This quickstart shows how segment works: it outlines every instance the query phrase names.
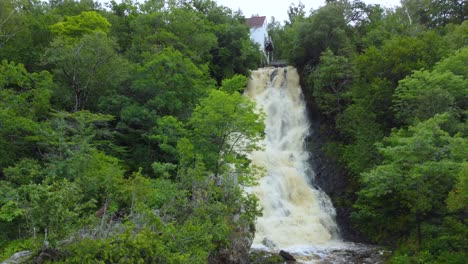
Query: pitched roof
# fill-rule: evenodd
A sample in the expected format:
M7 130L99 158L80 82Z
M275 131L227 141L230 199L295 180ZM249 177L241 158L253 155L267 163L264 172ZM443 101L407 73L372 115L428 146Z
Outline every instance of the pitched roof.
M266 19L266 16L259 16L257 17L252 17L247 19L246 21L250 28L257 28L262 27Z

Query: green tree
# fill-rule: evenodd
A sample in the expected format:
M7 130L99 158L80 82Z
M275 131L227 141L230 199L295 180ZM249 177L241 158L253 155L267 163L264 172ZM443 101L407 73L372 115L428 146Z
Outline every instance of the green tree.
M0 17L0 47L1 47L10 40L16 35L19 30L20 32L19 26L15 20L17 20L17 12L14 5L13 1L3 1L0 5L1 6Z
M467 19L467 11L468 8L465 1L460 0L402 0L402 7L405 11L412 21L421 23L426 26L432 27L443 26L449 23L460 23Z
M188 119L196 104L214 88L214 82L210 79L207 67L203 65L197 65L179 51L170 47L153 54L146 53L142 62L136 68L128 88L123 89L123 93L101 98L99 105L102 111L116 116L116 130L119 134L116 138L119 145L126 149L122 156L133 172L142 166L144 174L153 175L152 162L172 163L177 164L176 142L183 132L182 123Z
M426 69L431 69L433 65L441 59L443 55L446 55L448 51L442 48L442 38L434 32L429 31L420 36L396 36L386 40L381 48L373 46L370 47L356 59L356 64L359 74L365 78L369 82L376 78L384 78L390 81L396 86L399 81L415 70Z
M353 76L351 64L347 58L343 56L335 56L331 50L328 49L322 53L319 64L314 68L308 79L308 88L312 89L312 94L321 112L325 115L332 118L338 114L341 113L348 103L347 93L351 87Z
M177 142L180 139L187 136L187 131L184 124L176 118L172 116L166 116L157 119L156 124L152 129L150 139L156 141L158 144L158 146L165 155L158 159L166 163L177 164L178 162ZM153 170L155 170L155 167L153 163Z
M215 248L211 253L208 262L215 263L230 255L232 250L243 250L236 247L236 241L252 235L255 218L260 214L256 197L245 193L241 186L254 184L261 171L250 163L247 153L259 149L258 142L263 137L264 124L262 116L256 113L254 103L236 92L231 94L218 90L212 90L207 98L203 99L195 109L193 114L189 121L191 132L189 139L184 138L179 141L178 147L181 158L179 165L178 175L181 185L187 190L195 216L205 222L213 224L212 239Z
M131 26L134 21L140 14L139 9L139 5L136 1L130 0L126 0L117 2L113 0L108 3L108 6L111 10L111 12L106 12L102 14L108 20L111 25L110 32L109 34L116 39L118 43L122 53L127 52L130 48L132 44L132 37L134 37L134 33Z
M349 106L337 120L337 128L340 133L345 136L345 143L342 147L342 158L345 162L347 168L356 175L366 171L374 166L380 159L380 155L374 143L381 141L384 136L383 130L377 119L376 114L371 111L364 105L359 103Z
M35 145L40 139L39 133L40 129L40 121L47 117L50 105L49 102L51 94L52 80L51 75L45 71L38 73L28 73L22 64L16 64L12 62L2 61L0 65L0 167L0 174L4 168L25 157L33 157L37 155Z
M135 33L133 35L134 40L130 52L133 60L141 60L141 55L146 52L155 53L165 49L171 47L180 52L186 57L199 64L208 62L211 59L210 50L217 45L217 39L212 28L212 24L200 13L193 10L188 3L184 6L179 6L174 3L168 3L168 9L161 9L151 10L148 14L139 16L130 24L131 28ZM179 18L184 16L184 20Z
M192 9L186 6L180 8L174 7L168 12L164 13L164 18L167 22L165 28L174 35L178 37L178 42L167 43L180 50L195 63L205 63L211 60L210 50L216 47L218 43L212 23L206 17ZM179 18L184 17L184 20Z
M450 50L454 50L461 49L465 47L466 47L466 37L468 33L468 20L467 20L462 23L458 25L450 24L444 27L444 29L447 33L444 37L444 46Z
M46 4L42 1L36 0L25 1L21 0L5 0L0 3L0 58L24 64L29 71L39 71L43 69L40 64L41 56L52 37L52 35L49 29L49 25L55 21L55 18L49 14Z
M51 9L52 13L56 15L63 16L76 16L83 12L87 12L95 10L100 9L100 3L96 1L90 0L49 0L48 5Z
M300 1L297 5L297 6L293 3L290 5L287 12L289 21L284 21L288 24L294 24L296 20L304 19L305 17L305 5L301 2Z
M468 74L466 70L466 68L468 65L468 48L462 48L458 50L455 53L439 62L434 66L434 70L442 73L445 72L450 72L454 74L455 75L462 76L466 81L468 78Z
M388 81L380 79L374 79L370 85L362 82L358 79L354 84L350 93L353 102L344 110L342 115L338 116L336 120L336 129L340 134L344 143L341 158L349 169L356 175L358 175L376 165L380 158L379 153L375 144L381 140L390 129L392 122L392 117L385 106L391 105L391 98L393 90L392 85Z
M154 54L147 54L141 66L137 68L136 75L132 85L132 90L135 93L134 97L141 103L150 109L155 110L159 116L172 115L182 118L187 118L193 108L200 98L204 97L210 89L214 86L208 75L207 67L201 66L197 66L180 52L172 48L168 48Z
M421 244L422 236L421 225L433 217L440 217L444 215L445 209L445 201L449 192L454 186L456 177L467 157L466 148L467 140L459 135L451 136L440 127L448 120L448 114L442 114L405 129L395 131L386 139L379 149L383 157L382 163L366 173L361 174L361 182L363 187L358 194L358 199L355 205L357 210L353 216L359 227L377 241L409 235L411 231L416 230L417 240Z
M101 15L94 11L87 11L80 14L76 16L65 17L63 21L50 26L51 32L62 37L66 37L77 40L85 35L100 32L105 34L109 33L110 28L111 24Z
M352 53L352 47L346 31L348 27L344 15L344 9L342 5L336 4L327 4L327 5L311 13L309 17L299 22L295 27L295 32L291 51L288 59L297 66L300 70L307 66L313 67L319 63L320 57L325 50L330 49L336 55L348 55Z
M395 109L397 117L409 124L413 123L416 119L425 120L432 117L437 114L454 111L458 108L462 107L467 104L468 92L466 88L468 86L468 82L461 77L455 75L450 72L441 73L437 71L415 71L412 75L400 81L399 85L395 91L394 98Z
M25 222L28 228L28 232L33 235L42 234L44 238L44 247L55 246L59 239L75 230L79 225L81 213L86 206L80 202L83 197L78 186L64 179L50 184L31 184L23 186L20 190L20 195L23 196L22 207L24 214Z
M256 114L254 110L254 104L247 98L237 93L230 94L217 90L212 90L207 98L203 99L195 109L189 121L190 126L193 128L193 137L192 141L195 147L196 152L199 152L208 170L212 172L215 176L225 175L231 173L240 173L239 178L241 180L243 171L249 168L246 154L258 149L257 142L261 139L264 128L263 120L260 115ZM230 168L234 165L234 169Z
M246 76L242 75L235 75L231 78L223 80L220 89L225 92L231 94L238 92L242 93L247 86L248 82L248 78Z
M107 94L115 89L127 76L126 61L117 54L116 49L116 43L101 32L94 33L85 35L77 41L71 41L65 38L56 38L50 45L45 54L45 62L52 67L57 80L60 85L54 94L54 99L55 103L68 110L77 111L85 109L96 109L99 97Z
M218 45L211 50L212 58L211 62L209 66L212 77L216 80L218 85L221 85L222 80L232 78L235 74L239 74L248 76L250 69L257 68L261 61L263 55L261 53L259 47L250 40L248 27L241 21L231 17L226 23L220 24L215 27L215 33L218 39Z
M463 164L463 168L458 175L457 180L455 187L449 194L447 201L447 206L450 211L457 211L461 212L468 209L468 196L467 192L468 188L468 168L467 164Z

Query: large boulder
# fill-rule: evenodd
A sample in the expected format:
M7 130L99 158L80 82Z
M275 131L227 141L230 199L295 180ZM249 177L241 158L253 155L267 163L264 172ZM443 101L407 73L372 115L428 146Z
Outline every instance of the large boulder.
M2 262L1 264L15 264L26 263L30 260L33 253L32 251L21 251L14 254L8 259Z

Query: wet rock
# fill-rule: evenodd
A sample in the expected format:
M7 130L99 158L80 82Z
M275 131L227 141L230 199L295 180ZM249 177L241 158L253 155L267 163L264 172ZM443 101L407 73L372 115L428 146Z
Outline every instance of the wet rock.
M391 255L391 252L380 247L370 245L354 243L346 243L339 246L332 246L316 247L309 250L298 252L291 252L295 255L293 257L290 253L282 250L279 254L260 250L255 250L251 252L250 261L251 264L273 264L296 263L332 264L381 264L386 263Z
M322 264L334 263L337 264L381 264L385 263L390 255L390 251L387 251L377 247L361 244L354 244L351 248L345 249L340 249L332 250L324 255L317 263Z
M271 240L267 238L265 238L262 240L262 244L268 248L272 249L276 247L276 244Z
M290 253L283 250L282 249L279 253L280 256L283 257L284 260L289 262L292 261L296 261L296 260Z

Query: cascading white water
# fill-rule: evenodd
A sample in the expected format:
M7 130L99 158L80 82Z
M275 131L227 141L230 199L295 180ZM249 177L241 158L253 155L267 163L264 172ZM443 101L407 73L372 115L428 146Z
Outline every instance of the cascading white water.
M318 245L325 245L340 241L335 220L335 211L328 196L320 190L312 186L313 172L308 163L309 155L305 148L305 139L308 135L310 127L296 69L292 67L285 68L265 68L253 71L246 93L266 113L266 137L263 143L264 150L252 153L251 157L254 164L262 166L266 169L266 175L260 178L257 186L251 187L248 191L256 194L263 209L263 216L257 219L255 239L252 247L267 250L282 249L296 251Z

